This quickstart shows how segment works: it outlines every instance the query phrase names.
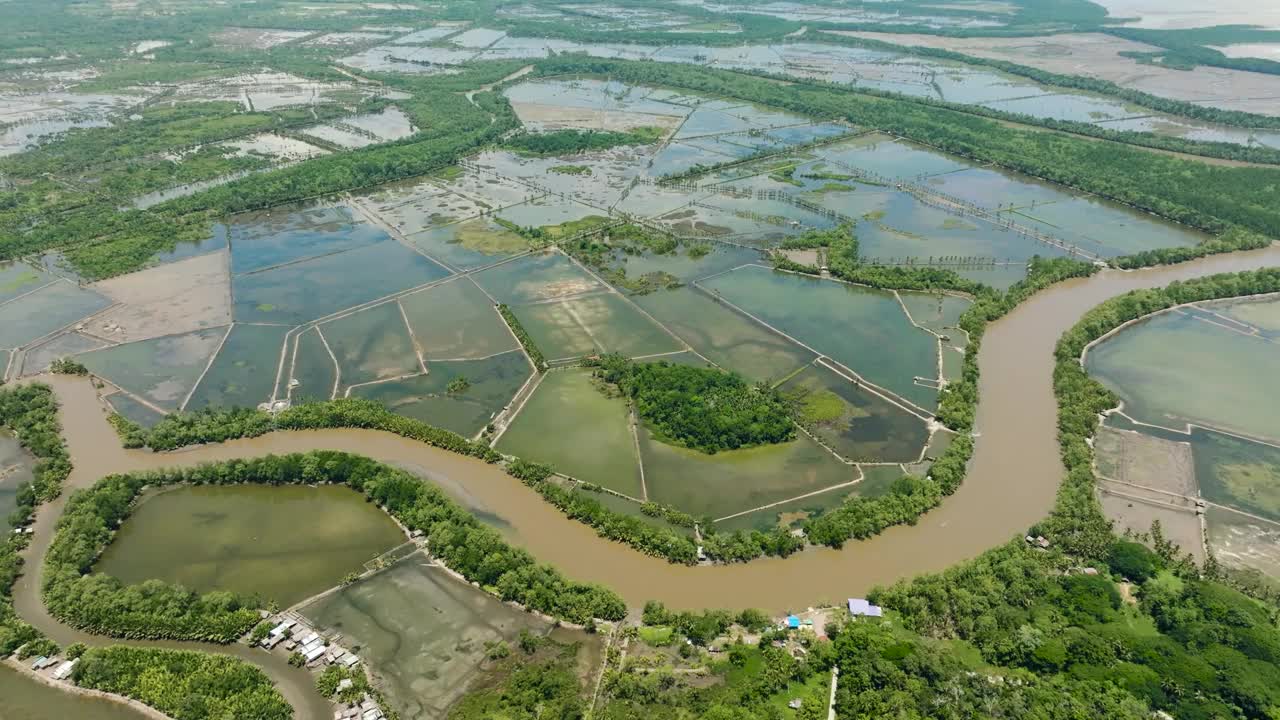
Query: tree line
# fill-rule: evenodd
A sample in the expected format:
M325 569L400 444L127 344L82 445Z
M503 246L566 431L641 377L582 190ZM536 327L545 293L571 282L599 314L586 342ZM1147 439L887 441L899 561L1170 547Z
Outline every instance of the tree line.
M501 316L517 339L539 373L544 372L548 366L548 362L538 346L511 309L505 303L499 303L496 307Z
M549 157L575 154L608 149L615 147L653 144L665 133L660 127L640 127L626 132L593 130L565 130L543 133L524 132L504 141L503 146L520 154L537 157Z
M261 669L241 660L223 655L166 649L113 646L85 650L72 676L78 686L132 698L177 720L221 720L228 718L251 720L292 720L294 711Z

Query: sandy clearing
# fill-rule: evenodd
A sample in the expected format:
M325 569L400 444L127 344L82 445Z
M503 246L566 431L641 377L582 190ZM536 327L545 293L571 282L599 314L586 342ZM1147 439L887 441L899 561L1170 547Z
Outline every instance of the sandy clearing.
M642 127L659 127L670 131L684 118L675 116L570 107L535 103L512 103L513 109L523 123L543 130L578 129L588 129L614 131L624 131Z
M119 342L127 342L230 324L231 316L227 260L223 251L163 265L103 281L90 286L122 305L99 316L86 326L87 332L104 339Z

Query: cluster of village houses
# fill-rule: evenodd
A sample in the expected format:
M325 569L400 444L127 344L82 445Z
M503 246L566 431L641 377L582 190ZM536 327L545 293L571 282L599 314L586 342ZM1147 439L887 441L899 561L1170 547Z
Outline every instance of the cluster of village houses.
M268 651L280 648L289 653L298 652L304 659L308 668L315 668L324 664L340 666L350 669L359 664L359 657L335 643L330 643L316 631L297 619L285 618L276 625L259 644ZM384 720L384 714L376 701L366 695L359 703L334 709L334 720ZM353 687L351 679L342 679L337 687L339 693Z
M49 677L57 681L65 681L70 678L80 660L62 660L58 657L40 656L33 661L31 668L38 673L47 672Z

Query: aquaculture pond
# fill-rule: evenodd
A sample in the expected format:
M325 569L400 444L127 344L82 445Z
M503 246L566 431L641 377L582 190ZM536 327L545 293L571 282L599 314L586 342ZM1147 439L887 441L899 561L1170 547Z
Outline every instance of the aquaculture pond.
M549 362L602 353L620 353L632 358L678 352L683 349L681 343L648 318L620 294L609 292L574 298L518 306L514 312Z
M398 303L393 301L327 322L320 326L324 339L337 361L341 386L349 387L366 383L423 372L424 367L413 341L403 312Z
M447 716L449 707L483 676L490 647L499 642L514 643L524 629L540 636L551 631L550 624L451 577L418 553L383 571L302 608L301 613L321 629L342 634L344 645L361 654L392 707L406 720L433 720Z
M698 287L735 306L858 373L868 381L888 390L926 409L936 406L936 388L916 383L916 378L937 381L938 338L912 324L893 293L776 271L760 266L750 266L699 282Z
M1227 565L1249 567L1280 578L1280 455L1274 383L1267 382L1280 357L1280 300L1272 297L1201 303L1178 308L1136 322L1092 347L1085 358L1088 371L1124 399L1123 413L1111 416L1098 444L1098 465L1103 492L1126 502L1103 502L1110 514L1126 526L1160 519L1169 537L1200 557L1202 541ZM1209 504L1202 524L1195 504L1202 499Z
M110 574L129 584L155 579L178 583L196 591L227 590L275 601L284 608L335 585L347 574L363 570L363 564L405 540L395 521L356 492L342 486L262 486L182 487L163 491L142 501L95 565L94 571Z
M106 308L111 304L108 299L97 293L80 287L72 281L63 279L44 286L0 304L0 348L19 348L72 324Z
M683 287L675 290L659 292L635 298L638 304L700 354L719 366L735 371L753 380L780 380L816 358L816 354L772 331L730 308L710 295L690 287Z
M4 720L64 720L70 718L77 720L143 720L149 716L113 701L75 695L24 676L14 669L0 664L0 696L4 702Z
M291 366L289 389L288 393L291 400L295 401L314 400L326 400L332 398L337 390L338 372L337 367L323 336L318 328L311 328L295 335L293 355L290 360Z
M675 507L699 517L706 515L718 518L853 481L857 478L857 469L836 459L827 451L804 435L786 443L709 454L667 444L659 440L642 425L638 430L640 456L643 462L648 499Z
M196 383L229 333L230 328L215 328L119 345L81 354L76 358L93 373L165 411L179 410L195 387Z
M898 406L862 388L826 366L817 364L803 369L780 387L783 392L798 399L802 421L825 443L849 461L914 462L919 459L929 436L928 430L923 420Z
M608 397L596 384L587 370L569 369L548 372L497 444L498 450L529 460L547 463L560 472L638 498L644 497L627 404L621 397Z
M1142 422L1179 429L1190 423L1211 426L1273 441L1280 440L1280 384L1270 381L1280 360L1280 344L1270 335L1274 332L1219 313L1215 302L1166 312L1133 324L1090 349L1085 363L1089 372L1124 399L1124 413ZM1280 306L1280 298L1258 301L1248 312L1264 315ZM1232 304L1238 314L1242 304Z
M285 357L285 338L289 329L285 326L236 324L231 329L220 349L188 400L184 409L195 410L211 407L252 407L271 399L276 384L277 374Z
M258 269L232 275L233 309L237 322L297 325L390 295L448 277L449 270L390 238L380 229L360 232L378 240L350 247L341 232L333 231L340 239L322 245L327 251ZM254 251L249 262L256 265L264 261ZM232 241L232 256L236 259L237 243ZM273 250L270 255L277 259L284 257ZM274 243L267 242L264 252Z
M473 359L486 357L518 348L518 343L495 308L494 303L469 277L464 277L400 298L400 304L404 309L417 340L429 360Z
M547 252L519 258L472 275L476 283L499 302L510 304L520 304L566 297L604 289L603 285L580 268L569 258L559 252Z
M353 389L352 396L368 398L380 402L394 412L470 437L484 429L491 419L507 405L534 372L523 353L514 350L482 359L439 361L431 362L425 375L361 386Z

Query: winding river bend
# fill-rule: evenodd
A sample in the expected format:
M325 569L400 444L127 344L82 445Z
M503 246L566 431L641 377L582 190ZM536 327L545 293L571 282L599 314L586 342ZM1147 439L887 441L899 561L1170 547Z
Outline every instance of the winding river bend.
M1109 298L1136 289L1160 287L1177 280L1280 265L1280 244L1266 249L1133 272L1106 271L1089 278L1064 282L1040 293L988 328L979 359L982 372L976 426L979 436L968 476L959 490L915 526L894 528L868 541L850 543L843 550L812 549L786 559L763 559L744 564L710 567L678 567L601 538L589 528L564 516L519 482L495 467L384 432L364 430L292 431L163 454L122 449L88 380L48 376L61 402L60 416L75 469L67 483L67 490L88 486L106 474L317 449L345 450L409 469L442 486L460 502L501 528L508 538L576 579L601 583L617 590L632 607L656 599L676 608L759 607L777 611L833 602L912 575L941 570L1014 538L1049 512L1063 474L1056 441L1056 406L1051 387L1054 344L1087 310ZM18 614L60 643L90 639L49 617L39 598L39 575L55 522L67 494L39 511L34 540L27 553L28 571L14 590ZM274 678L301 719L328 717L328 707L315 695L309 674L289 667L279 658L238 646L226 648L173 643L166 646L226 651L259 664Z

